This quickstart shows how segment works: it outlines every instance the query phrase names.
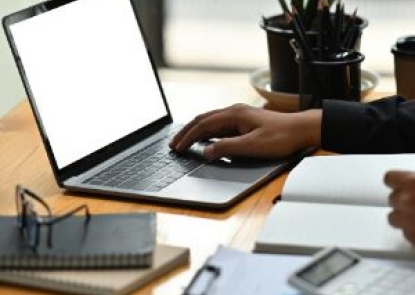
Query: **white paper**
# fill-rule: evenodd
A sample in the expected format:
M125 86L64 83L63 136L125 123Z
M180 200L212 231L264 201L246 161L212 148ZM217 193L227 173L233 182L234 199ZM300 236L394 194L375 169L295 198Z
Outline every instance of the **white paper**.
M300 294L286 283L289 274L306 261L307 257L302 256L286 255L253 254L221 247L213 257L207 262L211 265L219 266L221 273L219 277L208 294L211 295L228 295L232 294L245 295L295 295Z
M377 206L387 206L390 189L386 187L383 182L385 173L390 170L415 170L415 155L409 154L397 154L393 155L361 155L321 156L309 157L305 159L295 168L291 171L283 188L282 197L283 201L291 201L346 204Z
M415 260L415 250L405 239L400 231L391 227L388 223L387 216L390 208L309 203L283 202L276 204L270 213L256 241L256 249L261 252L282 253L294 253L311 254L322 248L336 246L348 248L367 257L405 259L410 258Z

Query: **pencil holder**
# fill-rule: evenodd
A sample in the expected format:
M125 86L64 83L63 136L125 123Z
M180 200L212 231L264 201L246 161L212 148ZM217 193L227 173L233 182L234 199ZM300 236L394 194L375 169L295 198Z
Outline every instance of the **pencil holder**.
M415 74L415 36L406 36L398 39L396 43L392 48L392 53L394 54L395 72L396 84L397 90L397 94L406 98L415 99L415 83L413 82L413 78Z
M298 80L299 70L295 60L295 55L288 41L295 37L293 32L290 27L287 27L284 15L277 15L261 20L260 26L266 33L271 82L270 80L271 90L278 92L299 93L299 82ZM318 33L315 31L307 31L306 33L312 46L317 46L317 39ZM360 15L356 21L357 26L359 27L361 32L368 26L368 20ZM362 36L358 35L353 48L359 52ZM350 19L350 15L346 15L346 20Z
M305 110L313 108L321 108L324 99L334 99L350 101L360 101L361 95L361 63L364 59L364 55L356 51L345 51L333 60L321 61L307 61L300 57L296 58L299 65L299 80L300 102L300 110Z

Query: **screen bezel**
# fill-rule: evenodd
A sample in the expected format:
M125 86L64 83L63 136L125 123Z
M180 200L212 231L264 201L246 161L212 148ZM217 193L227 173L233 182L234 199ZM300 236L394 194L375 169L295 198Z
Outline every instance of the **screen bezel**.
M138 13L137 9L134 5L132 0L128 0L133 10L137 23L139 29L144 42L147 53L150 60L154 75L167 112L167 115L148 125L135 131L112 143L62 168L59 169L54 155L40 115L36 104L36 100L31 90L30 85L13 39L10 26L17 23L79 0L53 0L40 3L14 13L4 17L2 22L4 30L25 89L34 116L52 168L55 178L60 186L63 187L63 182L71 177L79 175L100 163L112 157L131 146L137 143L160 130L173 122L170 110L161 83L154 60L151 54L148 43ZM35 12L35 15L30 15L30 12Z

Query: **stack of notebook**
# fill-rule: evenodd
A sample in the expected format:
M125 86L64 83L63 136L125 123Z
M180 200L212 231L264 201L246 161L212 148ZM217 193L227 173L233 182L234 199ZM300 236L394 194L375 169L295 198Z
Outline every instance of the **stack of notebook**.
M143 285L158 276L188 262L189 250L185 248L175 247L164 245L155 245L156 237L156 217L154 213L93 215L86 226L84 216L75 216L53 226L53 247L48 249L46 241L46 232L41 231L39 247L35 252L26 246L17 226L16 217L0 216L0 269L0 281L9 283L79 294L125 294Z

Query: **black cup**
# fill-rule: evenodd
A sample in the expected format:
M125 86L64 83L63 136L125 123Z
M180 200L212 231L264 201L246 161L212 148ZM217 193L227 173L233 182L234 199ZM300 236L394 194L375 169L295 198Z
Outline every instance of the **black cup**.
M299 64L299 79L300 101L300 110L305 110L315 108L321 108L324 99L334 99L350 101L360 101L361 95L361 63L364 59L364 55L356 51L347 51L336 54L329 59L322 61L307 61L299 57L297 60Z
M405 36L398 39L396 43L392 48L392 53L394 54L395 66L395 74L397 90L397 94L404 97L409 98L415 98L415 83L413 82L413 78L415 75L415 36Z

